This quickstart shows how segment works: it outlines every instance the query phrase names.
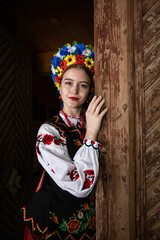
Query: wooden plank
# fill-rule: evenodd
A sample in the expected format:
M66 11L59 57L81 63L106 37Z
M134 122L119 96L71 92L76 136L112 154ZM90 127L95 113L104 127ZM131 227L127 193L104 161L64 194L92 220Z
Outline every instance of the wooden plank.
M145 229L145 211L146 199L145 170L144 166L146 165L145 162L145 125L144 98L144 91L143 68L143 25L142 16L143 0L135 0L134 3L134 53L135 75L135 105L136 103L135 110L136 108L135 114L136 136L135 135L136 145L135 149L136 155L136 228L136 235L137 239L145 240L145 235L144 237Z
M145 92L145 126L146 130L150 127L151 127L153 123L159 119L160 119L160 76Z
M134 149L135 145L135 131L134 112L135 108L134 101L133 53L133 1L111 0L106 1L100 0L95 0L95 44L96 94L101 95L106 99L106 105L110 107L107 117L103 122L103 127L99 135L99 140L103 145L100 156L100 174L97 186L96 201L96 213L97 231L96 240L119 240L123 239L127 240L135 239L135 153Z
M151 164L154 159L156 159L160 154L160 144L159 140L160 132L159 128L160 124L160 118L158 119L156 120L158 121L155 121L151 128L148 129L146 133L146 163L147 165Z
M145 86L146 90L160 75L160 30L159 26L160 22L160 3L158 0L148 11L144 16L143 19L143 23L144 29L143 29L144 49L144 74Z
M147 228L146 236L146 240L150 240L152 239L159 240L160 238L160 228L159 224L160 208L160 203L158 203L158 204L148 211L147 216L147 221L146 230Z
M143 0L143 14L144 14L150 9L152 5L154 5L155 2L158 2L158 0Z

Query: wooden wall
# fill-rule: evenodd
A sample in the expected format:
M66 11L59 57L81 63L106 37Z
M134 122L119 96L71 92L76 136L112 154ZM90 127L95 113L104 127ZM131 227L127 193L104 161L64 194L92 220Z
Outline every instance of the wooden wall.
M132 240L130 239L156 240L160 239L160 140L160 58L159 54L160 50L160 33L159 29L160 17L160 1L156 0L95 0L95 48L96 58L95 62L96 72L96 93L103 96L109 109L107 117L103 123L103 128L99 136L99 140L103 145L100 156L100 175L97 187L97 240Z
M160 239L160 1L152 0L143 0L143 28L144 50L144 85L145 107L145 167L145 192L146 196L145 215L145 240L156 239Z
M17 214L18 210L28 196L31 188L30 179L32 167L30 145L30 120L31 116L30 112L31 108L31 55L27 48L18 40L12 35L10 30L5 29L4 26L0 25L0 238L3 240L23 240L23 227L20 221L18 221Z

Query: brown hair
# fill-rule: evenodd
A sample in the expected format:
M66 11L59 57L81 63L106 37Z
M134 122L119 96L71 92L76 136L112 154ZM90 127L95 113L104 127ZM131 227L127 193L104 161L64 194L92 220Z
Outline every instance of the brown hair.
M93 75L90 70L83 65L81 64L73 64L69 66L63 71L63 72L61 76L61 81L62 79L64 74L67 70L72 69L80 69L84 70L91 81L91 85L92 85Z

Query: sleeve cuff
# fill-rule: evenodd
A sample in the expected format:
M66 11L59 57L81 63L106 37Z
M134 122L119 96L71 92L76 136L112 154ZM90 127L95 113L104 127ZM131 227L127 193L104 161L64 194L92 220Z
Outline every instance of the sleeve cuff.
M83 145L88 146L86 147L91 147L96 150L99 150L101 148L102 144L99 143L99 142L88 139L85 138L83 141Z

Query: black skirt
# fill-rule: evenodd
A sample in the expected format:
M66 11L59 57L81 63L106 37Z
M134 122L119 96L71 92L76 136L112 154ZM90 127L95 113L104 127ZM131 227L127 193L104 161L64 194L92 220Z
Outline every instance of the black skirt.
M43 237L43 239L58 239L76 239L86 240L95 239L95 194L93 189L92 193L88 197L84 198L78 198L74 196L68 192L63 190L57 186L55 182L52 179L51 182L46 186L42 188L31 197L26 205L22 207L20 213L21 217L25 223L31 230L34 235L39 235Z

